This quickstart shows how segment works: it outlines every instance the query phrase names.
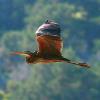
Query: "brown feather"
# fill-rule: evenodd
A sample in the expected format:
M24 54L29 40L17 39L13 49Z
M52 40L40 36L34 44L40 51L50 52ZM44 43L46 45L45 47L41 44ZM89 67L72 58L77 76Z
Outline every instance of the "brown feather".
M41 37L41 35L36 37L38 44L39 47L38 48L39 53L43 54L44 55L50 55L61 56L62 42L61 38L58 36L42 35Z

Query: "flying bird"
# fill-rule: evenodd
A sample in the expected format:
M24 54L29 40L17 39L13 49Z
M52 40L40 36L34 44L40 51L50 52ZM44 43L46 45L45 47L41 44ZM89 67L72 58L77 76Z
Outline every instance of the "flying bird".
M63 41L61 37L61 29L59 24L53 21L50 21L48 20L40 26L36 31L36 37L35 37L37 41L38 45L37 47L39 48L33 52L28 51L22 52L13 52L12 54L20 55L25 56L26 60L27 63L31 64L42 63L47 64L45 63L60 62L66 62L72 64L78 65L84 67L88 67L86 68L90 67L89 65L85 63L75 62L66 58L63 57L61 52L62 48Z

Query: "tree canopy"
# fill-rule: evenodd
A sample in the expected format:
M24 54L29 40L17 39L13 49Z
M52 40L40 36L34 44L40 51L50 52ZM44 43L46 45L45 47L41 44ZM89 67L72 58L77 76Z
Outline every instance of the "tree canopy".
M0 100L68 100L99 100L100 96L100 40L100 0L83 0L85 1L77 0L0 0ZM36 47L35 36L35 32L38 27L47 19L54 20L60 24L62 30L61 34L64 42L64 47L62 53L65 57L73 60L86 62L90 64L91 68L89 69L80 68L80 67L64 63L58 63L42 65L43 64L27 65L24 59L18 56L11 56L10 53L14 51L24 51L29 50L34 51Z

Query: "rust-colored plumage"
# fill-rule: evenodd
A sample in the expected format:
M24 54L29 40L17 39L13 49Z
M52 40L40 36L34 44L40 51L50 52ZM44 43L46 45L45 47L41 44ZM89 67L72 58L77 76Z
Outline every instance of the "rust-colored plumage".
M60 33L61 32L59 24L54 22L55 21L48 21L48 20L38 28L36 32L36 38L38 45L38 49L32 53L33 52L28 51L24 52L16 52L12 53L15 54L22 55L26 57L26 62L29 63L35 64L38 63L45 63L60 62L65 62L77 65L84 67L87 67L88 69L89 65L85 63L80 63L74 62L70 60L63 57L61 53L62 45L63 43Z

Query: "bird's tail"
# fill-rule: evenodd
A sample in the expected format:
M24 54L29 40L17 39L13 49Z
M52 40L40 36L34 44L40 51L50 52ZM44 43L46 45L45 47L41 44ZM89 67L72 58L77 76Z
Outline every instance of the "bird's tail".
M81 66L82 67L90 68L90 66L86 63L75 62L65 58L61 59L65 62L72 64Z

